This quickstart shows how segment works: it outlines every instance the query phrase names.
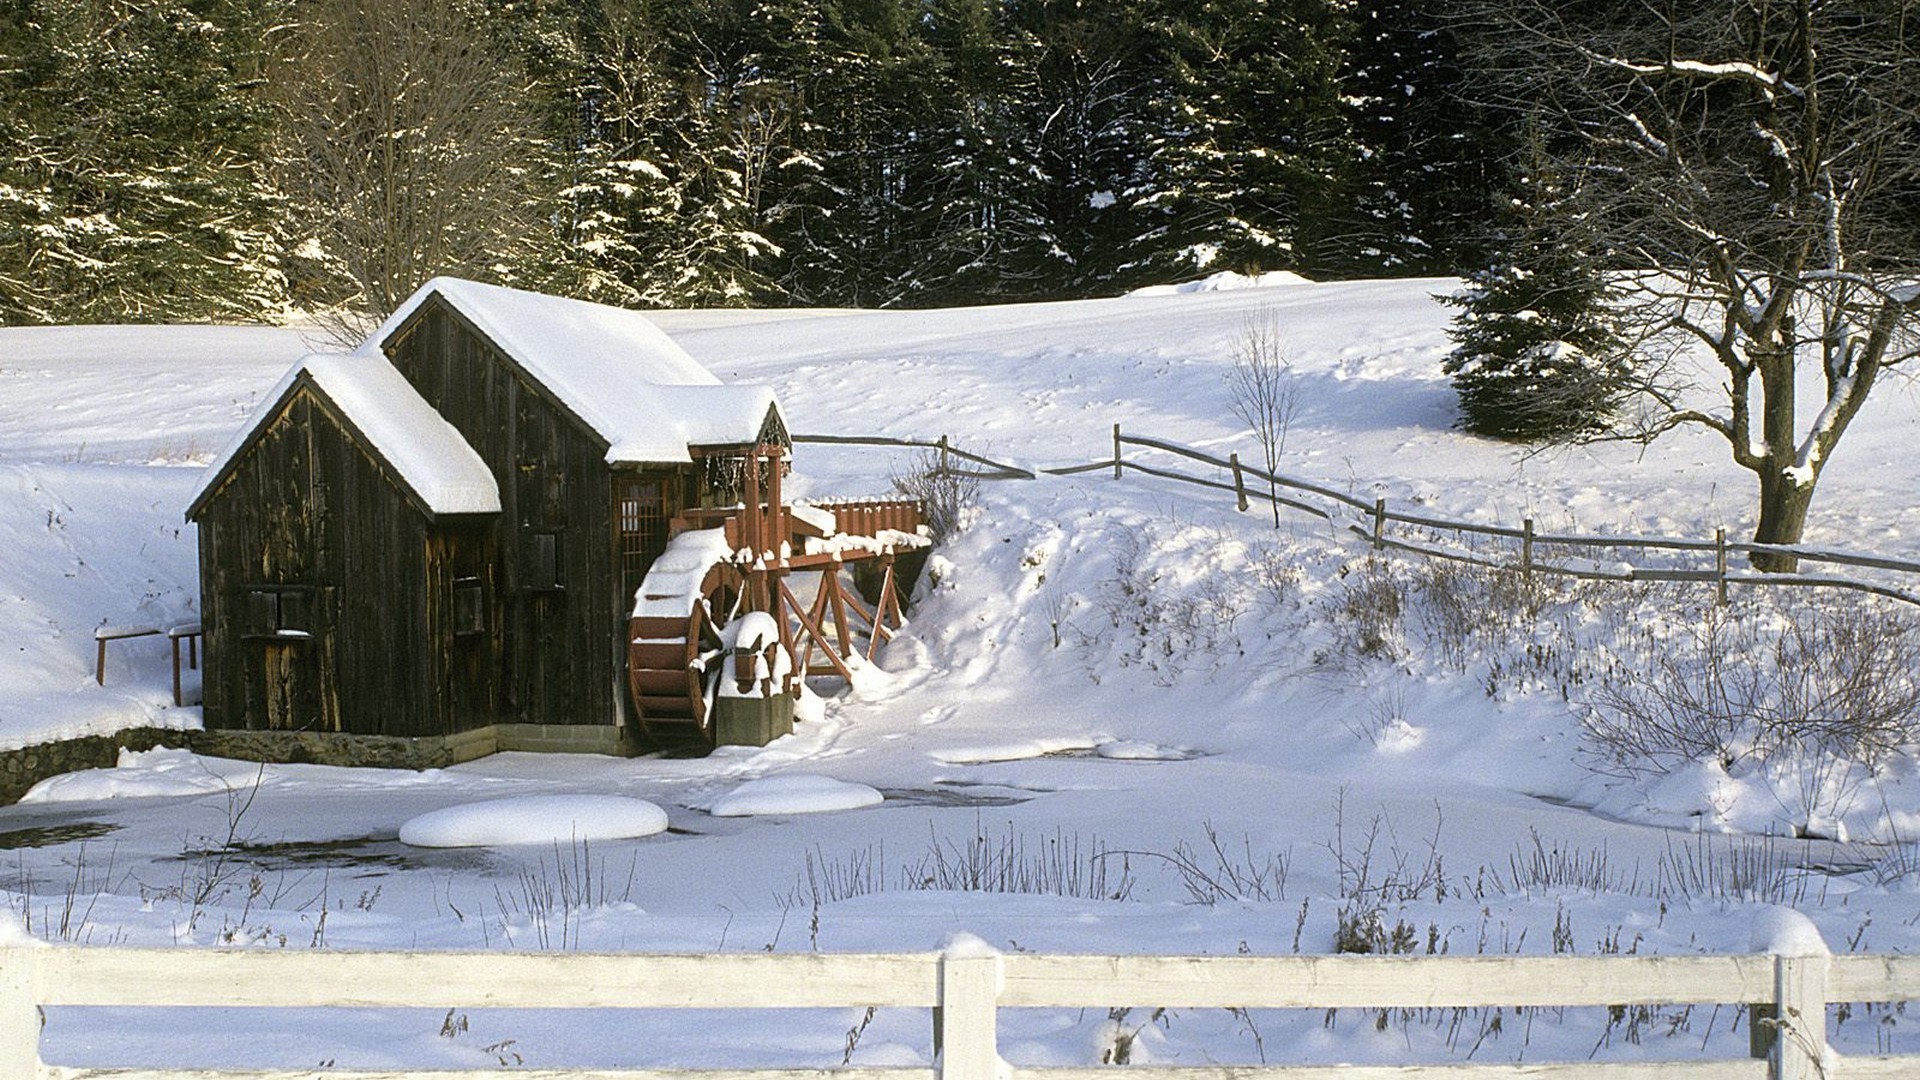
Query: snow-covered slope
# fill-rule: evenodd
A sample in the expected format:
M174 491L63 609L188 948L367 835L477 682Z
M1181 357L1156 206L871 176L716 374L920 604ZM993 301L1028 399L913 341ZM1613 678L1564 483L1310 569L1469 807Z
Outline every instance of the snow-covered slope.
M26 805L0 810L0 897L54 938L70 893L101 894L67 936L81 941L355 947L761 950L929 948L963 928L1006 950L1328 952L1342 932L1453 952L1743 951L1768 905L1800 906L1835 948L1914 949L1920 906L1899 844L1760 838L1824 812L1867 840L1896 841L1920 821L1909 767L1861 781L1697 769L1630 781L1588 769L1576 712L1590 681L1683 639L1699 610L1682 595L1639 588L1532 596L1539 620L1508 617L1511 585L1373 558L1312 519L1237 514L1226 494L1096 473L985 485L967 528L937 555L906 632L790 739L695 760L506 755L428 774L242 765L161 750L42 785ZM1348 491L1476 520L1696 536L1748 527L1749 483L1705 435L1533 456L1453 430L1440 280L1311 284L938 312L662 312L658 323L721 379L774 385L795 432L937 436L1008 461L1052 467L1106 458L1113 427L1249 457L1254 446L1232 417L1225 375L1249 321L1278 325L1303 390L1284 469ZM122 644L100 689L91 682L91 626L192 613L192 533L177 517L196 476L184 463L220 447L305 345L286 331L0 330L0 744L117 723L194 721L169 705L163 645ZM531 1066L771 1060L812 1066L925 1062L925 1016L785 1018L715 1049L700 1025L644 1016L605 1026L553 1015L481 1013L443 1039L440 1014L273 1021L245 1038L208 1039L206 1024L56 1012L48 1033L56 1061L107 1066L147 1053L185 1064L486 1064L503 1039ZM1630 1056L1743 1055L1729 1016L1649 1016L1631 1040L1598 1012L1532 1016L1525 1034L1425 1017L1115 1013L1007 1015L1001 1052L1021 1064L1091 1064L1127 1034L1140 1061L1537 1060ZM1844 443L1816 503L1815 540L1920 556L1920 460L1906 453L1920 419L1911 389L1890 386ZM396 834L419 815L508 797L588 794L636 797L666 810L666 834L566 848L408 849ZM883 492L912 455L801 445L796 495ZM203 849L233 832L258 896L240 879L197 906L171 886L209 872ZM1911 1041L1890 1013L1837 1029L1840 1046ZM574 893L582 863L594 866L592 895Z

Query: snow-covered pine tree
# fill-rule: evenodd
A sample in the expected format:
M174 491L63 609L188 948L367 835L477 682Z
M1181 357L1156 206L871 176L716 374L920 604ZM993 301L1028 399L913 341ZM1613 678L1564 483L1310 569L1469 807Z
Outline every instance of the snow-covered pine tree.
M269 319L286 307L279 265L278 199L262 175L268 116L258 94L265 28L275 22L276 0L172 0L138 5L105 0L28 0L0 12L0 142L0 323Z
M1320 250L1339 241L1324 233L1356 155L1340 93L1339 77L1352 29L1346 0L1230 0L1198 5L1172 0L1140 0L1144 23L1154 35L1167 86L1146 151L1146 176L1133 201L1143 211L1162 215L1138 240L1162 275L1221 269L1243 270L1282 266L1311 270Z
M923 237L924 220L914 210L920 204L928 118L937 112L932 90L937 60L921 32L918 0L824 0L821 46L810 82L803 161L790 170L779 237L786 254L782 286L797 303L877 307L897 304L915 289L916 246Z
M1452 0L1356 0L1354 18L1357 29L1341 85L1361 157L1350 189L1349 270L1365 274L1444 274L1486 264L1488 192L1506 184L1505 162L1517 151L1520 133L1507 115L1474 100L1462 47L1475 31L1471 21L1458 18Z
M1142 233L1129 192L1142 186L1144 154L1158 83L1150 64L1146 36L1137 12L1126 0L1023 0L1012 11L1020 32L1039 46L1032 97L1021 103L1026 138L1032 145L1036 174L1030 199L1057 248L1052 279L1043 283L1046 293L1063 297L1105 293L1147 282L1130 280L1118 268L1135 255L1126 241Z
M1456 346L1443 363L1459 396L1463 428L1502 439L1541 441L1593 432L1606 426L1624 395L1626 345L1602 255L1577 214L1561 213L1569 198L1562 171L1543 149L1543 138L1535 128L1523 168L1518 168L1491 264L1468 275L1468 288L1447 301L1460 309L1448 331Z
M997 0L934 0L920 26L933 55L931 95L936 110L921 120L925 133L912 172L922 178L907 200L921 235L901 299L915 305L986 302L1035 296L1064 275L1063 254L1036 202L1043 178L1031 133L1024 127L1036 95L1039 40L1004 19L1006 5Z

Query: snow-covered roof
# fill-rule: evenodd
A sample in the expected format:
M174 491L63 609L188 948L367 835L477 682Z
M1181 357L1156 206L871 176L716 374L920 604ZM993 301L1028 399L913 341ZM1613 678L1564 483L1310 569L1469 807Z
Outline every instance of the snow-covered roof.
M755 442L776 397L765 385L725 385L640 312L442 276L417 289L359 348L360 354L376 354L433 295L442 298L610 445L605 458L612 463L690 461L688 447Z
M302 380L311 383L364 438L371 449L433 515L497 513L501 507L497 484L481 458L456 430L434 410L383 356L314 354L305 358L288 371L266 398L267 404L260 414L206 470L190 502L189 517L228 474L235 459L269 417L277 414Z

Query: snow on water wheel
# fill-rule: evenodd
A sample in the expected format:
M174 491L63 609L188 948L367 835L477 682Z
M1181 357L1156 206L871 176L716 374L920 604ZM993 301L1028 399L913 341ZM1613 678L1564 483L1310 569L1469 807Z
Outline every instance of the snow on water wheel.
M638 592L629 625L628 682L643 735L650 740L711 742L710 706L713 686L724 670L719 630L732 616L739 595L733 568L725 560L724 539L717 550L701 533L685 533L675 539L651 569Z

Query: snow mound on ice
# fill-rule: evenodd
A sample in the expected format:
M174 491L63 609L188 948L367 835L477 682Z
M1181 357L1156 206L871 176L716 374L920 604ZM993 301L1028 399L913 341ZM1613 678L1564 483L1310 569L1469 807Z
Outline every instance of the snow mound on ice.
M1288 271L1274 271L1248 275L1232 271L1221 271L1202 279L1181 283L1149 286L1130 291L1129 296L1153 296L1174 295L1293 285L1313 284L1309 279Z
M509 798L447 807L412 818L401 826L398 839L411 846L440 848L565 843L645 837L667 829L668 817L660 807L647 801L619 796L577 795L544 795Z
M53 803L127 798L178 797L250 788L264 772L258 764L202 756L181 749L159 748L148 751L120 750L115 768L86 770L52 777L34 786L20 799L20 803Z
M867 785L810 774L785 774L747 781L714 801L709 810L712 815L722 817L805 814L856 809L879 804L884 798L878 790Z

